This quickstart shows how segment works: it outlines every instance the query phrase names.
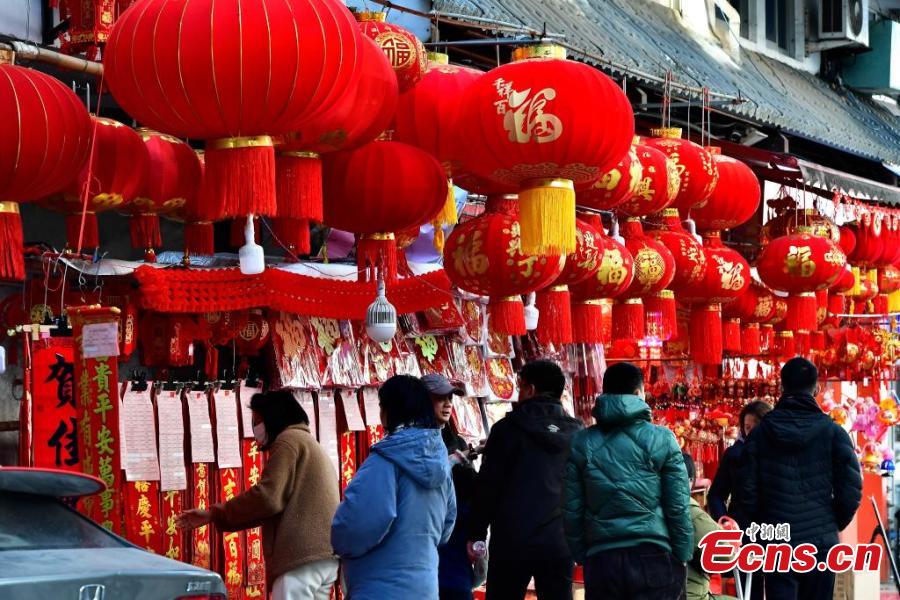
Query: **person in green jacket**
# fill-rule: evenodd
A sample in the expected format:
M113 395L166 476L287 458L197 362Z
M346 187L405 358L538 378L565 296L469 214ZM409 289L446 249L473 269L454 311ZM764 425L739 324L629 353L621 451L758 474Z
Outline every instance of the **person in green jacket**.
M706 535L721 528L706 512L692 496L690 502L690 513L694 531L694 537L695 545L694 554L687 567L687 577L686 600L736 600L735 598L725 595L714 595L710 593L710 575L701 569L700 562L701 550L698 543ZM683 456L691 488L693 489L696 478L696 469L695 464L691 456L685 452Z
M619 363L608 368L603 378L603 394L598 398L593 413L597 424L574 435L564 482L564 524L568 544L577 562L584 565L586 600L676 600L682 597L686 583L686 563L694 553L693 530L689 508L689 484L681 450L672 432L651 422L651 411L644 399L643 373L631 363Z

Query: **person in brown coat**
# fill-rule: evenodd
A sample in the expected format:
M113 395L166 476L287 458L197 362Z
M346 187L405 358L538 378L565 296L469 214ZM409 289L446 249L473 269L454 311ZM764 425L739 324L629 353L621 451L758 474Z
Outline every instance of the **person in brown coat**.
M337 475L330 460L310 432L308 416L288 391L277 391L254 395L250 402L253 418L254 436L262 449L269 451L268 459L258 484L224 504L213 505L210 510L191 509L181 514L177 522L181 528L192 529L212 522L223 531L235 531L261 526L268 584L274 600L328 600L337 577L338 565L330 541L331 523L340 501Z

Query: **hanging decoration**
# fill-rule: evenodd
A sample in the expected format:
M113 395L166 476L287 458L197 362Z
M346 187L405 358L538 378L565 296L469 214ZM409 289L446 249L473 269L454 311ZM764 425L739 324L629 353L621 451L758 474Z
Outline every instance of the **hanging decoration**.
M718 172L716 164L708 150L682 137L682 128L665 127L651 130L651 134L655 137L643 139L644 143L661 151L676 163L677 170L680 176L680 188L673 202L674 207L685 213L694 207L701 207L705 205L715 188L718 180Z
M425 76L427 65L427 54L423 44L412 32L401 26L386 22L386 12L363 11L356 14L360 30L364 36L374 41L387 58L396 76L400 92L405 92L417 84Z
M691 218L696 224L697 228L704 231L727 230L737 227L750 219L756 212L759 206L761 197L759 180L749 166L738 160L722 154L718 147L711 147L707 149L712 156L718 175L718 181L705 204L696 206L687 211L680 213L683 218Z
M650 176L648 185L644 177L644 168L638 153L638 146L633 144L623 158L617 163L615 167L603 173L598 180L586 188L577 190L576 199L578 205L597 210L612 210L627 201L634 199L639 187L642 191L641 201L646 195L655 196L653 184L656 180ZM654 175L657 171L653 165L648 165L648 169L653 168ZM665 184L661 188L665 196Z
M702 281L706 274L707 256L700 242L683 227L677 209L666 209L662 214L662 223L661 228L649 231L649 235L663 243L671 252L675 261L675 275L669 287L678 295L683 292L689 293Z

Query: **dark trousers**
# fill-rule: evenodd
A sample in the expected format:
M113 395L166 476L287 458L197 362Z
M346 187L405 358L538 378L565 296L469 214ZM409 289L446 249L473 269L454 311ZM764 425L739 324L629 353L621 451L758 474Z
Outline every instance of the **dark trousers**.
M571 559L510 561L490 559L487 577L486 600L522 600L525 596L529 581L534 578L538 600L572 600L573 596L572 588L574 565Z
M584 566L586 600L679 600L685 594L686 578L686 567L668 551L653 544L641 544L634 547L604 551L588 558Z
M473 595L472 591L457 590L441 587L439 590L439 600L473 600Z
M765 594L766 600L818 600L823 599L828 600L832 599L835 580L835 573L829 571L821 572L816 570L811 572L802 574L794 573L765 573Z

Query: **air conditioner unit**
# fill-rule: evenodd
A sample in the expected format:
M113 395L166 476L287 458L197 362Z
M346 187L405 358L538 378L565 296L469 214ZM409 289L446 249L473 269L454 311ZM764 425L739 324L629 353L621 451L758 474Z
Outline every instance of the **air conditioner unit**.
M834 48L842 46L860 46L869 47L869 0L821 0L819 5L818 34L819 46Z

